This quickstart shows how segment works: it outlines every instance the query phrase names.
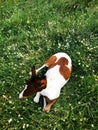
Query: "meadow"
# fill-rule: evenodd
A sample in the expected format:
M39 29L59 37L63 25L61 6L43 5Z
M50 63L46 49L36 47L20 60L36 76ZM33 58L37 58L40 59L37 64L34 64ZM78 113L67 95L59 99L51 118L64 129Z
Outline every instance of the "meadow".
M0 130L98 130L98 1L96 0L0 0ZM43 65L44 61L56 52L64 52L68 54L72 59L73 69L71 77L69 81L64 87L61 92L60 98L58 100L54 105L49 113L42 112L42 101L38 104L34 103L33 100L34 95L25 100L19 100L19 93L23 90L25 83L25 79L28 79L30 77L29 73L33 64L37 68Z

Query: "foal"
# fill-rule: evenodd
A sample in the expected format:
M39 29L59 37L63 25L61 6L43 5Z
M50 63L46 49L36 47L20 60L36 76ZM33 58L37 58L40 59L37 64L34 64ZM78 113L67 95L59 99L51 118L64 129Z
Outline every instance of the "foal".
M19 98L22 99L32 95L32 94L36 93L36 96L34 98L34 102L38 103L41 95L43 96L44 102L43 110L47 112L49 112L51 108L51 107L57 100L60 95L61 88L66 84L70 77L72 69L72 64L71 59L66 53L60 52L53 55L47 60L45 62L43 66L36 70L34 66L32 69L32 75L30 79L28 81L27 79L26 85L23 91L19 94ZM44 69L44 67L47 67L48 69L43 77L40 77L36 74L42 69Z

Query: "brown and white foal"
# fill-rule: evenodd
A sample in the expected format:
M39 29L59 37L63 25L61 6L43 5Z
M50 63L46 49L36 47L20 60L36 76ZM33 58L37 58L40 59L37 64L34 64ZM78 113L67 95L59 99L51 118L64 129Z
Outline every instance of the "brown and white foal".
M35 71L35 67L32 68L32 75L30 79L26 82L26 85L23 91L19 94L19 98L22 99L26 98L31 95L35 93L36 93L36 96L34 98L34 102L38 103L41 95L43 96L44 102L43 110L47 112L49 112L51 107L57 100L60 95L61 88L66 84L70 77L72 69L72 63L70 58L66 53L60 52L58 53L57 53L52 56L45 62L43 66L36 70ZM45 67L49 68L43 77L39 77L36 73L37 73L42 69Z

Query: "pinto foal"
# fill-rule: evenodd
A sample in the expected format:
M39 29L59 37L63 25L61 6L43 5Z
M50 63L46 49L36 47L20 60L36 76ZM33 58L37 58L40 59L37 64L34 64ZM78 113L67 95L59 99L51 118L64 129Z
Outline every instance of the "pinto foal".
M66 53L60 52L61 53L57 53L52 56L45 62L43 66L36 70L35 71L35 67L32 68L32 75L30 79L26 81L26 85L23 91L19 94L19 98L22 99L26 98L31 95L35 93L36 93L36 96L34 98L34 102L38 103L41 95L43 96L44 103L43 110L47 112L49 112L51 108L51 107L57 100L60 95L61 88L66 84L70 77L72 69L72 63L70 58ZM37 73L42 69L44 69L44 67L47 67L48 69L44 76L43 77L39 77L36 73Z

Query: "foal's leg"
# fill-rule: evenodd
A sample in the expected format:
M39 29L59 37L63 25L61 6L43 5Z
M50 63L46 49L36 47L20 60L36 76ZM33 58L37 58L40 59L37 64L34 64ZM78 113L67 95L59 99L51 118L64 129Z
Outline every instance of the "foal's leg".
M57 98L53 100L50 100L46 98L47 103L48 103L44 108L44 109L45 112L49 112L52 106L57 100Z
M37 91L36 95L33 100L34 100L35 103L38 103L40 98L40 93L38 92Z
M45 97L43 97L43 112L44 110L44 109L46 106L47 105Z

